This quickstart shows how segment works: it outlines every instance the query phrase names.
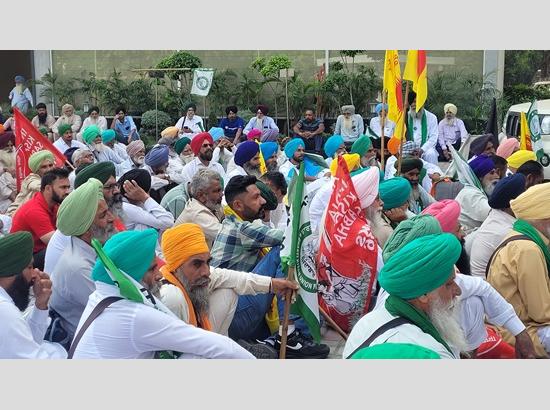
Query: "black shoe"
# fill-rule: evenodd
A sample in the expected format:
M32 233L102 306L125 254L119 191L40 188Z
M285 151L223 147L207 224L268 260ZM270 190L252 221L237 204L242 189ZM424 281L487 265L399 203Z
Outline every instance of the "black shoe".
M266 344L255 342L250 342L240 338L237 342L239 345L249 352L258 359L278 359L279 356L277 351L270 346Z
M302 334L299 330L295 330L291 334L287 336L286 357L290 359L323 359L327 358L330 352L329 346L324 344L318 344L314 342L311 336ZM260 342L270 346L279 353L281 344L281 338L279 333Z

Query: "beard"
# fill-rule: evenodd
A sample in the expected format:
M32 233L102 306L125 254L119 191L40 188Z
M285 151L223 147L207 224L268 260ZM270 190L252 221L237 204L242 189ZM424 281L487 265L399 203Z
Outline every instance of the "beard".
M133 161L135 165L140 166L142 166L144 163L144 156L141 156L141 155L137 157L132 157L132 161Z
M351 129L353 125L353 121L351 117L348 118L344 117L343 122L343 128L349 130Z
M96 145L95 143L93 147L95 151L99 152L103 152L104 150L104 145L101 143L97 143Z
M208 149L207 151L203 153L199 153L200 160L201 159L205 161L211 161L212 159L213 154L213 150L212 149Z
M123 210L123 198L122 194L118 193L114 194L112 198L108 202L108 206L109 210L115 217L124 221L125 214Z
M268 171L278 171L277 161L276 160L274 161L267 161L266 163L266 167Z
M469 350L465 335L460 323L461 304L458 298L454 298L451 303L447 305L439 298L433 302L428 313L428 317L443 339L453 348L461 352L465 352Z
M248 162L244 164L243 163L243 168L246 172L248 175L252 175L258 178L262 175L261 174L259 164L257 167L251 166Z
M188 155L184 155L180 154L180 158L183 165L185 165L191 162L196 157L192 154Z
M215 202L217 201L207 200L204 204L204 206L208 208L210 210L215 214L217 214L222 211L221 203Z
M28 307L30 299L29 300L30 290L30 283L27 282L22 273L21 273L16 276L15 280L10 287L6 289L6 291L13 301L16 306L20 311L24 311Z
M61 204L65 197L62 197L58 195L55 191L52 191L52 199L55 203L60 204Z
M37 114L39 122L39 124L45 124L46 122L47 116L48 114L46 113L44 114Z
M367 220L372 222L377 220L377 214L381 213L379 207L375 207L374 205L370 205L370 206L366 208L366 216Z
M452 117L454 118L445 118L446 122L447 125L451 126L455 124L456 118Z
M112 223L110 223L104 228L102 228L95 225L92 225L91 230L92 238L96 239L103 244L111 237L115 234L117 233L117 231L114 227Z
M498 182L498 180L493 180L489 182L483 182L482 184L484 192L489 196L493 193L495 187Z
M207 278L202 278L197 281L193 284L182 274L177 274L178 278L186 290L191 301L194 309L197 315L208 314L209 310L209 290L208 285L211 279Z

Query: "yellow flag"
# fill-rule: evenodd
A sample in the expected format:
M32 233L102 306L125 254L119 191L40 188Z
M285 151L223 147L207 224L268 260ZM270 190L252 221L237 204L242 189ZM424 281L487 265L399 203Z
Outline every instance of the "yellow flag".
M398 53L398 50L386 50L384 66L383 89L388 92L388 110L387 117L396 124L394 136L401 137L403 136L404 121L403 104L402 85L401 72Z
M428 93L427 76L427 59L425 50L409 50L408 53L407 60L403 75L403 79L413 82L413 89L416 94L416 111L420 110L423 106L427 98Z
M259 151L260 165L260 171L261 175L264 175L267 171L267 169L265 161L262 154L261 147ZM255 140L258 145L260 146L260 142L257 140Z
M528 150L533 151L532 146L532 142L529 128L526 115L524 112L521 112L520 117L520 150Z

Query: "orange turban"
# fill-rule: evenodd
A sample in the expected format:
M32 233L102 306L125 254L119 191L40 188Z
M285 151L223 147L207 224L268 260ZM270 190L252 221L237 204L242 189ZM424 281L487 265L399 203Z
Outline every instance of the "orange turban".
M389 152L393 155L396 155L399 151L400 143L400 139L395 137L393 137L389 140L388 144L388 148Z
M170 273L176 270L193 255L209 252L208 246L206 242L205 236L199 225L192 223L185 223L176 226L165 231L162 236L161 245L166 264L162 269L167 269Z

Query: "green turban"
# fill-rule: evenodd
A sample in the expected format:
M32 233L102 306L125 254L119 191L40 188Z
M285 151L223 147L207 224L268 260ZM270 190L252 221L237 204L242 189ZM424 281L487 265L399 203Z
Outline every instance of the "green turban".
M451 233L440 233L420 237L407 244L398 251L386 262L379 275L379 283L389 294L407 300L415 299L440 287L451 277L454 265L459 258L462 250L461 242Z
M418 215L412 218L402 221L387 240L383 250L383 260L386 262L401 248L413 240L422 236L434 234L443 232L440 225L436 218L430 215Z
M183 137L178 140L177 140L175 144L174 149L178 155L181 154L181 153L187 145L191 143L191 141L190 139L186 137Z
M6 236L0 238L0 255L2 255L0 259L0 277L9 277L14 276L22 272L30 263L33 257L33 253L34 241L31 233L26 231L19 231L19 232L7 234Z
M256 185L260 191L262 198L267 202L264 206L266 210L272 211L276 209L278 205L278 202L276 197L272 190L264 183L261 181L256 181Z
M401 168L401 173L406 173L414 169L418 169L419 172L421 172L423 168L423 163L421 159L411 157L407 157L402 159ZM394 166L397 170L398 167L398 161L396 161L394 165Z
M58 128L58 132L60 136L63 136L67 131L71 130L71 125L67 124L61 124Z
M93 164L89 164L76 172L75 170L76 176L74 184L75 189L82 185L91 178L95 178L99 180L103 184L105 184L111 176L115 177L116 175L115 165L111 162L101 162Z
M52 162L56 162L55 161L54 155L49 151L47 150L44 150L36 152L29 157L28 161L28 165L30 169L33 173L37 173L40 167L41 163L45 160L51 160Z
M102 190L103 184L98 180L94 178L90 178L87 182L83 184L69 194L63 201L58 209L57 218L57 227L64 235L71 236L78 236L83 234L89 230L94 221L100 200L104 199Z
M396 177L383 181L379 186L379 195L384 204L383 209L387 210L399 207L405 204L409 199L412 189L410 182L406 179L402 177Z
M391 343L388 342L363 348L356 352L350 359L441 359L440 355L432 350L421 346L408 343Z
M42 127L39 128L39 132L43 135L47 135L49 131L47 127L42 126Z
M90 125L83 131L82 136L83 139L86 143L91 144L93 140L97 138L99 136L101 136L101 131L99 127L95 125Z
M361 135L353 144L351 148L351 152L349 153L355 153L360 155L361 156L365 155L366 152L371 148L372 144L370 138L364 135Z
M150 228L142 231L124 231L116 234L109 239L103 247L104 252L112 260L116 267L123 271L139 283L155 258L155 250L158 239L158 232L154 229ZM99 281L112 285L114 284L99 257L92 271L92 280ZM139 252L135 252L137 247L139 247Z

